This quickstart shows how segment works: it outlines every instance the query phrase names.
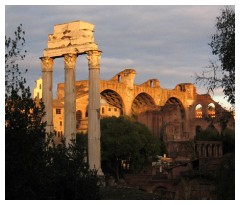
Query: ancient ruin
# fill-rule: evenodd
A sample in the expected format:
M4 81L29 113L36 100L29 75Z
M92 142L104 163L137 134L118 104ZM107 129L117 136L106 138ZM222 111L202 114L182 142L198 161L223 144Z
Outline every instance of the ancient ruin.
M147 126L156 137L163 139L167 147L168 154L172 157L176 157L180 160L189 160L193 151L199 157L222 156L222 147L221 143L214 141L198 143L192 147L192 143L195 139L197 128L205 129L210 125L209 118L215 119L223 114L225 110L207 94L198 94L194 85L190 83L183 83L176 85L174 89L165 89L160 86L159 80L155 79L151 79L139 85L134 84L134 79L137 72L133 69L127 69L117 74L109 80L100 80L99 91L100 104L97 113L100 119L104 117L126 115L131 116ZM75 126L76 132L87 132L89 129L88 123L89 115L89 84L88 80L76 81L76 121ZM53 117L54 123L53 128L57 137L61 138L64 133L64 98L65 89L64 83L59 83L57 90L57 98L53 100ZM220 124L216 121L213 126L220 132L221 128ZM228 127L234 130L234 120L228 122Z
M92 24L80 21L76 21L63 24L55 25L53 34L50 34L48 40L48 46L45 50L42 59L42 97L46 107L47 133L54 132L59 139L64 136L68 144L70 140L75 138L77 132L88 132L88 157L90 168L98 170L101 175L100 138L100 119L104 117L125 115L133 117L141 123L146 125L155 136L163 140L166 146L168 155L175 160L182 161L189 161L193 155L197 157L222 157L222 144L217 141L209 141L195 142L196 133L198 129L206 129L210 124L210 120L216 130L221 131L221 125L214 119L220 117L226 110L224 109L207 94L198 94L195 86L191 83L182 83L178 84L172 89L166 89L162 88L158 79L150 79L140 85L136 85L134 81L137 71L131 68L127 68L117 74L109 80L100 80L100 64L101 52L94 41ZM54 59L64 57L65 79L64 83L59 83L57 89L57 98L53 100L52 91L52 76ZM75 77L76 67L76 58L83 54L87 54L89 73L89 80L76 81ZM227 125L230 129L234 130L234 121L232 118ZM34 93L39 95L40 91L36 89ZM39 89L41 86L41 82L37 81Z
M138 175L125 175L125 181L130 186L135 186L149 192L161 192L167 199L214 198L215 186L210 182L205 182L194 180L179 181L182 177L182 173L205 172L211 172L219 167L223 153L223 143L217 139L196 140L197 131L211 127L219 133L223 130L219 120L227 111L213 100L209 94L198 94L195 86L191 83L179 83L172 89L162 88L159 79L150 79L138 86L134 81L137 71L131 68L126 68L108 80L100 80L100 64L101 52L94 41L93 30L95 25L81 21L75 21L54 26L54 32L48 36L48 47L44 50L43 57L40 58L42 63L42 79L37 79L33 97L42 98L45 105L46 115L44 119L47 123L46 132L55 134L55 139L61 140L64 136L68 145L78 132L88 133L88 159L89 167L98 171L98 175L103 175L101 168L100 129L100 119L105 117L125 115L130 116L148 127L155 137L160 138L166 147L166 154L150 165ZM53 100L52 81L54 58L64 58L65 81L57 85L57 97ZM76 57L87 54L89 74L89 79L76 81ZM234 131L234 116L233 115L225 126Z
M93 24L81 21L75 21L67 23L59 24L54 26L54 32L48 36L48 47L44 50L43 57L40 58L42 63L42 79L43 91L42 96L46 111L46 116L44 120L48 123L46 129L47 133L53 133L54 129L53 114L52 78L54 59L57 58L63 58L64 60L65 78L64 85L64 92L65 96L63 100L64 106L64 135L67 146L71 141L71 139L75 139L76 135L76 89L75 85L76 59L79 55L87 54L89 73L89 78L88 93L89 97L88 116L88 160L90 169L94 169L97 170L99 175L102 175L100 159L100 121L99 114L100 106L99 83L100 63L101 51L98 50L98 47L94 40L93 32L94 26Z

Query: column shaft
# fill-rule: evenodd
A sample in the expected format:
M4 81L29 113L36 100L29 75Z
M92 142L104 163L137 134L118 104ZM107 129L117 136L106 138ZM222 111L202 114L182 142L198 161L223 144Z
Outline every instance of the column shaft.
M47 122L46 127L46 133L49 134L53 132L53 105L52 86L52 81L53 63L54 63L52 58L47 57L43 57L39 59L41 59L42 67L42 97L45 107L46 114L42 120Z
M101 52L99 51L88 51L87 54L89 69L89 90L88 119L88 155L89 169L93 169L98 171L98 175L102 175L101 164L101 151L100 146L101 148L100 139L100 62Z
M64 55L65 78L64 85L64 135L66 142L67 147L70 142L71 144L71 139L75 139L76 135L76 98L75 81L76 55L74 54L68 54Z

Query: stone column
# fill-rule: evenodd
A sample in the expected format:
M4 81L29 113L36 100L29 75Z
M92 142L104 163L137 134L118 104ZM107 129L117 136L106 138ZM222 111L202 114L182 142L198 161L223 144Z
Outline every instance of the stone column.
M190 118L191 112L189 111L190 107L186 108L184 106L185 118L185 123L183 123L183 132L187 134L188 136L187 138L189 139L189 135L191 131L190 126Z
M213 156L213 157L217 157L216 146L216 144L214 144L213 147L213 153L214 151Z
M206 145L205 144L201 145L203 146L203 153L202 151L203 157L206 157Z
M76 99L75 80L76 60L76 54L65 54L64 57L65 78L64 85L64 135L66 142L67 147L70 142L71 144L71 139L75 139L76 137Z
M89 89L88 94L89 98L88 103L89 101L88 108L88 158L89 168L92 169L97 170L97 174L99 175L103 175L101 168L101 152L100 145L101 147L100 140L100 64L101 52L96 50L92 51L87 51L87 55L89 70Z
M208 149L208 157L212 157L212 144L209 144Z
M219 152L218 150L219 154L219 157L222 157L223 156L222 143L219 145Z
M133 112L132 114L132 106L133 100L129 100L129 99L130 98L126 97L128 99L124 100L123 98L123 103L125 107L124 108L124 115L132 116ZM127 97L127 94L126 95Z
M42 71L42 97L45 107L46 114L43 119L44 123L45 121L47 122L46 127L46 133L49 134L53 132L53 105L52 86L52 78L53 66L54 62L52 58L48 57L43 57L39 59L41 59Z
M217 145L216 146L216 156L219 157L220 157L219 152L219 147L221 146Z
M200 155L200 150L201 152L199 144L196 144L195 147L196 153L198 158Z

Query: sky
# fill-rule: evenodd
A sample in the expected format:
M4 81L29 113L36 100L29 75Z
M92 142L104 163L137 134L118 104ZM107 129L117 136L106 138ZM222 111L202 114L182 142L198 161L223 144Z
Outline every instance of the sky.
M43 56L43 52L47 45L48 35L53 33L53 29L54 25L78 20L89 22L95 25L94 32L95 41L102 52L101 63L100 78L104 80L109 79L126 68L131 68L136 70L137 74L135 80L135 84L141 84L149 79L158 79L162 88L173 89L178 83L195 83L195 73L200 74L209 65L209 61L217 58L211 54L211 47L207 44L211 42L211 36L215 31L216 16L219 16L224 5L145 5L141 6L135 5L76 5L72 6L68 5L59 6L55 5L31 5L5 5L5 35L11 37L19 24L23 24L23 29L26 33L26 44L25 48L28 52L24 61L20 63L21 67L29 69L26 75L27 82L32 91L36 80L42 75L41 70L41 63L39 58ZM64 63L62 58L54 60L53 85L54 99L56 96L57 83L64 82ZM77 58L76 80L83 80L88 78L88 68L86 56L82 55ZM221 90L216 90L213 97L218 102L225 107L229 107L229 105L223 97ZM196 84L198 94L203 94L207 92L206 88Z
M75 1L69 0L65 2L60 2L70 5L56 6L54 1L37 0L30 2L21 0L22 5L16 6L21 1L2 0L0 7L0 25L3 30L0 34L2 45L3 45L4 34L11 37L17 26L21 23L26 33L26 49L28 52L25 60L21 63L21 67L29 70L26 76L28 85L33 89L35 85L35 81L41 76L41 63L39 58L43 56L43 51L47 46L48 34L52 34L54 25L71 21L80 20L89 22L95 25L94 32L95 41L103 52L101 62L101 79L109 79L119 72L127 68L132 68L136 70L137 74L135 80L135 84L140 84L148 80L154 78L159 80L162 88L173 89L178 83L195 83L194 75L201 72L208 65L210 59L215 59L208 44L211 40L211 36L215 31L216 17L220 15L220 10L226 4L238 6L238 1L229 0L207 1L183 1L179 0L157 1L148 0L146 4L153 4L151 5L136 6L136 2L129 0L113 1L122 6L112 5L112 1L105 0L105 5L97 5L100 3L89 0ZM88 79L88 69L86 56L79 56L77 61L76 80ZM53 89L55 94L57 83L64 81L64 66L63 59L56 59L54 66L54 82ZM223 98L222 92L218 90L215 93L214 99L222 105L227 107L229 106ZM206 93L206 89L202 86L196 85L198 94ZM2 92L4 87L3 73L0 73L0 88ZM236 79L236 109L238 109L238 97L237 93L238 85L238 76ZM3 120L3 115L2 113L1 125L5 124ZM238 115L236 115L236 121L238 125L239 120ZM0 181L3 181L2 185L4 185L4 174ZM3 146L1 156L4 156L4 148ZM236 48L238 48L237 37L236 39ZM236 57L236 67L239 65ZM238 135L238 129L236 129L236 135ZM4 62L1 58L2 67ZM236 75L239 72L236 68ZM236 181L239 181L237 174ZM4 140L1 145L5 145ZM31 3L36 5L29 6ZM4 107L2 102L1 109ZM76 5L81 2L82 5ZM41 6L42 3L47 6ZM5 25L5 33L3 25ZM4 52L2 48L0 52ZM0 72L4 72L2 68ZM236 161L236 165L240 163Z

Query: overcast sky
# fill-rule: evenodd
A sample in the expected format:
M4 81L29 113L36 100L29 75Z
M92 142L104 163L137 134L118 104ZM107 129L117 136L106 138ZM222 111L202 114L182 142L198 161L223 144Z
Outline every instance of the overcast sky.
M52 34L54 25L77 20L89 22L95 25L94 32L95 41L103 52L101 60L101 79L109 79L119 72L127 68L135 69L137 73L135 80L135 84L140 84L150 79L155 78L159 80L162 88L173 89L179 83L195 83L194 73L199 73L209 64L209 60L215 58L211 53L211 49L208 44L211 40L211 36L215 31L216 17L221 14L220 9L225 6L165 6L161 5L149 6L51 6L22 6L5 6L5 36L12 36L13 32L21 22L26 33L26 44L27 56L23 63L22 67L28 68L27 81L32 89L35 85L34 81L41 77L41 65L39 57L43 57L43 51L47 46L48 34ZM88 79L88 69L86 55L78 57L77 61L76 80ZM55 94L57 82L64 82L64 64L63 59L56 59L54 66L54 84L53 88ZM206 89L197 85L198 94L206 93ZM216 96L222 95L221 92L215 92ZM216 102L223 98L216 97Z

